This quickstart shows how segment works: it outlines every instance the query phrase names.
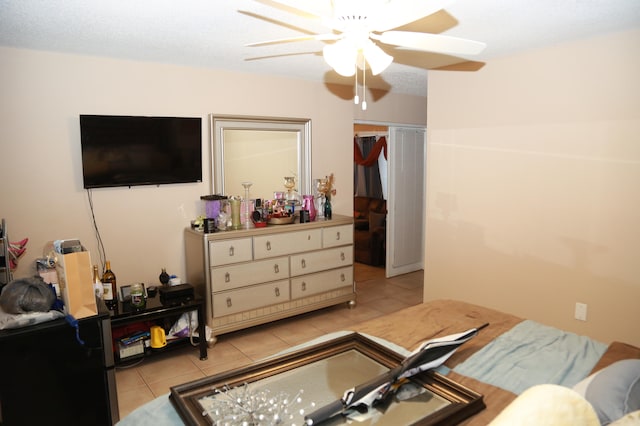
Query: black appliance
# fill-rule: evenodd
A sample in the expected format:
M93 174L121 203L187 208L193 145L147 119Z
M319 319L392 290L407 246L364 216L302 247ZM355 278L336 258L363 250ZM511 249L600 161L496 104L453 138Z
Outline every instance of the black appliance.
M78 343L75 329L63 318L17 329L0 330L0 424L9 426L18 425L113 425L119 420L119 416L109 313L101 302L99 315L78 320L79 337L85 345Z
M80 124L83 176L84 188L149 185L198 182L202 182L202 120L198 117L161 117L98 115L79 115Z

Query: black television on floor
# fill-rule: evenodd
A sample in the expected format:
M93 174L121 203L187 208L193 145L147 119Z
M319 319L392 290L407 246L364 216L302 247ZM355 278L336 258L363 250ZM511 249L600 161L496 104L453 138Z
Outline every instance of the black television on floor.
M80 115L81 145L84 189L94 188L202 182L202 121L200 117L164 117L101 115Z

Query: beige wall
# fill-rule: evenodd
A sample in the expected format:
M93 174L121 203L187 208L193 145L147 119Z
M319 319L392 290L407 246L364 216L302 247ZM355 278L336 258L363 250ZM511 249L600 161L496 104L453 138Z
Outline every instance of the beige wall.
M369 100L369 110L363 114L350 100L335 95L336 88L305 81L158 64L14 49L0 48L0 145L0 216L7 219L11 241L30 237L27 254L21 260L15 276L25 276L34 273L33 260L41 255L46 242L54 239L79 238L97 261L97 243L93 231L87 194L82 187L78 114L113 114L198 116L203 118L204 183L92 190L95 213L107 254L120 284L156 282L162 267L184 277L183 230L201 211L200 196L210 193L211 176L207 169L210 152L207 119L208 113L311 118L312 122L312 176L319 177L335 172L337 195L333 198L335 213L352 214L353 160L352 133L355 116L366 120L424 125L426 121L426 101L424 97L406 96L386 96L376 102Z
M566 44L491 61L478 73L430 72L428 97L427 214L424 300L439 298L460 299L502 310L608 342L619 339L640 346L640 113L640 31L631 31ZM574 320L575 302L588 304L588 322Z

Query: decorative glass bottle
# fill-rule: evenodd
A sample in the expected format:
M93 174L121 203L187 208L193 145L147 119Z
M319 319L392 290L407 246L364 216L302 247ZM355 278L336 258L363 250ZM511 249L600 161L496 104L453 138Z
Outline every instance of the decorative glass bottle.
M324 216L325 220L330 220L332 217L332 210L331 201L329 196L325 196L324 209Z

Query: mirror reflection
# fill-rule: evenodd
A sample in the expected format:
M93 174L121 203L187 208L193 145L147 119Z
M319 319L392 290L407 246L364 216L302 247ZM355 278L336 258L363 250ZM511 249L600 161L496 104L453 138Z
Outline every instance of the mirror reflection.
M211 116L212 176L212 193L231 196L244 194L243 182L252 182L250 198L273 198L274 191L286 191L285 178L294 176L296 182L295 189L303 195L311 192L310 148L310 119L291 119L256 117Z

